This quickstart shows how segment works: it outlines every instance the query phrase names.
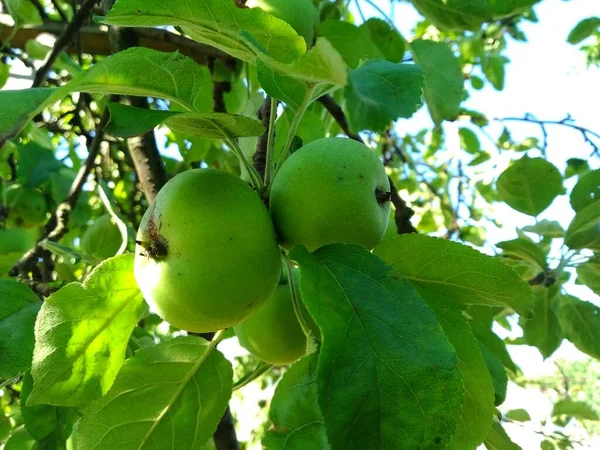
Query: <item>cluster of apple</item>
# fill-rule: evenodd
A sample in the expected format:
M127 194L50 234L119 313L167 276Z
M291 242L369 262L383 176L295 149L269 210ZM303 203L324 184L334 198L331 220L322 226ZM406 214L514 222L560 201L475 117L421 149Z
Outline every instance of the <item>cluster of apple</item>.
M242 345L259 358L274 364L287 364L301 357L306 352L306 337L297 319L287 277L281 276L282 260L280 245L285 249L301 244L311 251L333 242L357 243L371 250L384 234L389 218L389 181L380 159L366 146L350 139L327 138L311 142L293 153L283 164L273 180L268 209L254 190L233 174L213 169L193 169L177 175L163 187L144 216L138 231L134 273L143 295L155 312L174 326L193 332L208 332L233 327ZM317 336L319 331L304 309L305 320Z

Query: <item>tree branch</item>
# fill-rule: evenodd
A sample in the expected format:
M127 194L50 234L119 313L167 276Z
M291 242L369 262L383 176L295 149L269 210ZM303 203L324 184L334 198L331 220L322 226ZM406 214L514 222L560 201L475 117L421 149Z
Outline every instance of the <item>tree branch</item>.
M12 267L9 273L10 276L19 276L29 280L29 274L32 270L40 258L47 255L43 254L48 251L43 248L42 244L49 241L57 242L68 232L68 220L71 212L75 207L87 178L93 167L104 137L103 129L108 121L109 116L107 109L96 129L95 135L91 142L88 140L88 155L84 164L80 169L70 188L67 196L64 200L57 208L53 216L46 226L44 233L33 248L23 255L19 261Z
M260 136L258 137L256 149L253 155L253 166L264 180L265 174L267 158L267 151L270 127L272 126L270 122L271 112L271 97L267 96L259 109L257 113L258 118L265 128L265 132Z
M328 95L321 96L318 100L327 110L335 120L338 124L344 133L350 138L359 142L364 143L363 139L357 134L353 133L350 129L345 115L340 105L339 106L331 96L327 94Z
M64 29L56 41L52 50L45 63L36 73L32 87L40 87L43 83L60 53L65 50L70 43L73 43L74 38L90 16L98 0L85 0L85 1L74 15L72 20Z
M135 34L139 46L165 52L173 52L177 51L203 65L208 65L208 58L216 58L229 63L234 61L233 57L213 47L199 43L181 35L163 29L151 28L137 28L130 31ZM35 39L41 34L46 33L59 35L63 32L66 22L47 21L40 25L23 27L16 31L14 29L14 22L8 14L0 14L0 41L6 41L14 31L15 35L10 42L12 48L24 49L28 40ZM107 31L94 24L82 25L80 31L82 52L97 55L111 55L109 37ZM63 50L72 54L78 54L78 49L76 43L69 41Z

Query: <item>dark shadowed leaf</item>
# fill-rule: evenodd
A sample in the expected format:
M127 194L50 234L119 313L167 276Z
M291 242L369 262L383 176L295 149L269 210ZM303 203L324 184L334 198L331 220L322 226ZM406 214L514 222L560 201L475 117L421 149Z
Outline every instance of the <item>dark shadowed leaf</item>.
M562 296L561 305L558 311L559 320L565 336L570 341L581 351L595 358L600 359L600 308L589 302L582 301L572 296Z
M534 291L534 303L533 318L528 320L521 319L520 324L523 329L523 339L529 345L537 347L540 351L544 358L550 357L559 346L563 339L563 335L557 313L560 303L560 286L556 283L549 287L538 286Z
M446 446L454 432L463 400L462 378L457 368L457 358L434 315L411 285L390 266L360 246L335 244L321 248L311 255L302 247L295 247L290 256L300 264L302 297L322 333L323 339L319 360L318 375L319 399L324 415L332 448L345 450L372 448L432 449Z
M314 353L296 362L293 366L288 369L278 384L269 411L269 417L272 423L272 427L261 441L266 450L303 450L307 449L326 450L330 448L328 442L324 419L318 401L317 376L317 366L318 354Z

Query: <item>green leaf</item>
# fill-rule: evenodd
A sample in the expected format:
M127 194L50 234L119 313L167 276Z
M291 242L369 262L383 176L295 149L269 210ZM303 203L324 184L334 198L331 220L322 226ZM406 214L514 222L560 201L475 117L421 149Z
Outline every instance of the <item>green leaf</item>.
M14 430L7 442L3 450L32 450L35 448L36 442L26 429L22 426Z
M581 249L586 248L594 250L600 250L600 199L577 212L577 213L567 229L565 237L565 244L572 249Z
M398 63L402 61L405 50L405 41L398 31L385 21L377 18L371 18L359 25L359 28L366 30L372 40L379 49L385 59L394 63Z
M349 84L344 93L346 100L346 110L351 128L356 132L364 130L379 131L384 129L397 119L410 117L417 111L421 104L421 95L423 87L423 72L419 66L408 64L397 64L384 60L379 59L366 62L356 69L349 71Z
M600 169L587 173L580 177L579 180L573 189L570 196L570 202L574 211L578 212L596 201L600 199Z
M45 405L27 406L27 401L33 387L33 380L29 372L24 376L20 399L20 406L23 419L26 428L32 437L38 442L46 440L47 441L58 440L63 442L70 436L72 429L72 425L78 415L77 410L73 408L57 407L49 405Z
M76 447L81 449L108 448L118 450L133 449L166 449L189 450L202 448L214 431L226 408L231 395L233 372L230 364L217 349L207 354L208 341L192 336L181 336L157 345L142 348L131 358L126 361L107 395L93 403L85 410L77 431Z
M491 353L494 356L500 361L502 365L514 373L517 373L518 369L511 357L507 349L506 343L495 334L491 329L492 323L484 324L476 320L470 322L473 333L480 343L486 347Z
M366 28L360 28L350 23L338 20L327 20L319 25L318 33L329 41L340 54L348 66L352 69L358 67L362 59L382 59L383 55L380 50L371 39L369 32Z
M358 245L335 244L323 247L312 254L297 246L289 255L300 264L302 297L322 333L323 339L319 360L318 375L319 397L332 448L342 449L391 448L415 449L445 447L454 432L463 399L463 387L456 356L434 315L410 284L391 267Z
M572 416L580 420L592 420L596 421L600 419L598 415L591 406L586 402L573 400L568 398L557 401L554 405L552 413L553 417L564 415Z
M564 230L560 224L556 221L551 221L545 219L535 224L523 227L523 231L534 233L544 237L561 238L564 236Z
M106 24L132 27L180 26L192 39L219 49L239 59L254 64L256 60L255 44L274 58L283 62L291 62L306 51L306 42L287 23L257 8L241 8L233 1L226 0L180 1L174 2L167 0L130 0L116 2L102 22ZM254 41L253 45L249 45L248 38Z
M507 413L503 415L508 419L515 421L522 422L526 422L531 420L531 418L527 410L520 408L512 410L511 410L507 412Z
M523 13L532 6L541 0L488 0L492 8L494 18L497 19L505 17L512 16Z
M542 158L530 158L526 156L516 161L501 174L497 182L497 188L501 199L514 209L525 214L536 216L545 210L562 191L562 176L555 166Z
M0 379L15 377L27 371L31 365L34 346L34 326L36 317L41 306L40 300L26 285L12 280L0 280L0 297L2 306L0 310Z
M566 160L567 166L565 170L565 179L576 175L580 176L584 174L590 170L589 164L585 159L575 158L570 158Z
M151 130L168 118L179 113L177 111L171 111L153 110L145 108L140 108L122 104L110 102L108 106L110 114L110 120L105 128L105 132L116 137L128 137L141 135Z
M514 443L510 438L499 422L494 421L488 435L485 440L485 445L488 450L522 450L521 447Z
M263 447L267 450L303 450L307 449L322 450L329 450L329 445L323 415L318 403L317 378L317 353L312 353L293 364L284 374L278 384L270 406L269 417L273 425L262 440Z
M459 135L461 144L461 148L471 154L475 155L479 153L481 149L481 145L479 140L475 132L468 128L462 127L459 130Z
M488 0L411 0L416 9L438 28L442 30L478 30L485 20L491 19L492 15L492 10Z
M36 341L32 369L34 387L28 401L29 406L43 403L66 406L82 405L108 392L123 362L128 339L132 330L147 308L133 276L133 254L128 254L105 260L93 270L83 284L77 283L68 284L45 300L37 319L35 330Z
M572 29L567 38L567 42L571 44L577 44L581 42L585 39L592 35L600 26L600 17L593 16L582 20Z
M595 293L600 296L600 261L590 260L582 264L577 267L577 274L580 280Z
M257 65L260 84L267 94L284 102L293 110L297 110L307 96L308 104L327 92L346 85L348 80L347 67L342 57L326 39L318 38L316 44L307 52L291 64L285 64L277 61L263 53L259 53L259 57Z
M168 111L149 110L116 103L110 103L111 120L106 131L114 136L121 137L129 137L142 134L163 123L171 129L182 133L188 136L193 136L204 138L218 139L244 137L261 135L265 129L261 123L254 119L240 115L220 113L183 113Z
M415 234L406 234L381 242L374 250L375 254L394 266L419 291L425 289L433 291L446 298L447 303L464 306L477 304L495 306L508 306L523 316L531 316L532 293L529 285L510 267L498 260L483 254L472 248L452 241Z
M0 103L18 105L18 107L9 109L7 114L0 115L0 139L6 139L13 136L36 114L44 108L72 92L80 92L158 97L168 99L191 111L199 111L208 110L206 96L200 95L205 81L205 68L200 67L195 61L178 53L166 53L140 47L135 47L106 58L93 66L90 70L83 72L63 87L55 89L32 89L0 92ZM133 66L137 70L130 70Z
M414 56L415 60L423 70L425 79L424 96L428 106L430 114L435 124L439 125L444 120L455 120L460 111L460 105L463 99L463 85L464 81L459 60L453 53L448 43L423 40L413 40L410 44L410 49Z
M488 369L477 342L465 318L459 310L446 306L444 299L435 294L423 291L422 295L436 315L448 339L455 349L459 360L458 369L461 373L464 383L464 398L461 415L459 419L455 433L448 446L447 450L473 450L482 443L487 434L495 412L494 403L494 386Z
M582 301L572 296L562 296L561 305L558 311L559 320L565 336L570 341L581 351L595 358L600 359L600 308L591 303Z
M534 242L528 239L522 237L507 241L500 242L495 245L502 250L504 256L512 257L536 264L541 269L547 268L546 256L543 250Z
M521 320L520 324L523 330L523 339L529 345L537 347L543 355L544 359L550 357L559 346L563 339L563 335L557 313L560 290L560 286L556 283L549 287L538 286L534 291L534 303L533 318L529 320Z
M493 85L495 89L500 91L504 89L505 81L505 66L510 60L502 55L493 53L495 54L486 54L482 60L482 70L489 82Z
M494 355L481 341L477 341L482 355L486 363L488 370L493 382L494 390L494 403L497 407L504 402L506 398L508 382L508 377L502 363L499 358Z
M8 12L12 17L15 22L15 28L19 28L25 25L40 25L43 21L38 11L30 0L5 0L5 2Z

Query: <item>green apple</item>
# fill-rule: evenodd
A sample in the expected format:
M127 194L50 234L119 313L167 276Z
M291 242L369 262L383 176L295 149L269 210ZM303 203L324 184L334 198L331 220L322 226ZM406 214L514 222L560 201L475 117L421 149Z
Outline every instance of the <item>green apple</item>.
M252 8L256 7L288 23L299 35L303 37L308 47L312 45L318 18L318 12L311 0L247 0L246 6Z
M48 206L46 200L43 194L39 189L33 188L27 188L17 185L13 185L8 188L6 192L7 203L10 207L9 218L16 225L28 228L41 226L47 221Z
M85 232L81 240L81 248L84 254L96 257L103 260L115 256L122 243L122 237L118 226L109 214L98 217L94 222Z
M36 241L36 240L32 233L22 228L12 228L8 229L0 229L0 254L20 253L23 254L33 247Z
M281 266L280 252L268 211L259 197L245 182L231 174L213 169L197 169L184 172L171 179L161 190L143 217L138 231L134 270L135 277L146 300L158 315L176 327L193 332L210 332L230 327L238 323L260 307L276 288L280 276Z
M280 365L290 364L302 357L307 352L307 338L302 329L295 312L289 284L287 284L287 277L282 277L281 283L274 292L256 312L234 327L234 331L241 345L256 357L271 364ZM318 328L301 302L301 310L304 319L315 335L320 336ZM298 280L296 270L293 279Z
M367 146L353 140L342 138L326 138L313 141L293 153L283 164L273 181L270 197L270 208L273 221L281 242L285 247L290 248L298 244L304 245L311 252L325 245L338 242L359 244L371 250L381 239L387 227L390 211L390 185L382 162Z

